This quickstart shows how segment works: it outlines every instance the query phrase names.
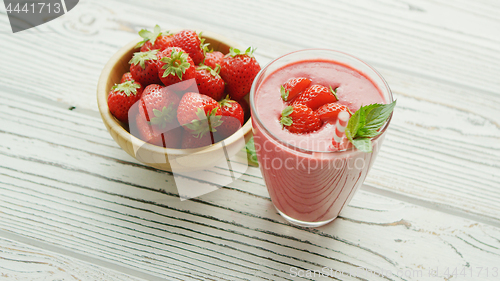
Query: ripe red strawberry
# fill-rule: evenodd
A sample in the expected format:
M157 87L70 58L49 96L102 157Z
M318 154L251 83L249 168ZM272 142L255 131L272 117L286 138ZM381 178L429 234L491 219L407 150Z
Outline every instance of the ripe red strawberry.
M172 46L178 47L182 48L185 52L187 52L192 59L196 65L200 64L203 60L205 56L206 46L208 46L204 44L204 39L201 39L201 33L199 36L195 31L189 30L182 30L174 35L171 42Z
M302 104L293 104L292 106L288 106L282 111L282 115L280 121L282 127L286 127L290 132L298 134L302 134L312 132L317 130L321 127L322 123L316 113L310 108Z
M308 88L294 100L293 104L303 104L309 107L313 110L315 110L326 103L330 103L338 101L336 93L332 88L328 89L327 87L320 85L313 85Z
M250 108L248 102L244 99L242 99L237 102L241 105L241 106L244 112L244 120L248 120L246 119L250 118Z
M197 148L207 146L217 142L214 138L214 136L212 132L207 133L202 135L203 136L197 136L196 134L186 130L185 129L182 136L181 147L182 149Z
M230 53L225 56L222 62L220 75L226 83L226 91L231 97L233 99L237 101L244 97L250 90L255 77L261 68L253 55L254 49L250 46L243 54L240 50L231 48Z
M172 122L176 123L177 108L178 108L180 100L178 96L174 93L167 90L167 88L157 84L151 84L145 88L140 100L140 104L139 113L143 115L147 120L155 124L171 123ZM152 120L156 118L157 121Z
M144 40L138 43L137 46L141 48L139 51L144 52L156 49L160 50L160 51L172 46L170 41L173 39L173 35L168 32L161 32L161 28L157 25L156 25L153 32L143 29L138 33Z
M135 130L131 129L131 133L134 132L133 135L148 143L162 147L169 148L181 148L181 135L183 130L181 126L176 127L171 125L168 130L164 129L163 130L159 130L156 125L149 123L143 115L137 113L136 117Z
M193 61L189 56L183 49L176 47L170 47L158 53L157 52L158 62L157 60L158 75L162 83L167 86L183 81L195 78L196 74L196 70Z
M180 138L179 131L180 125L176 118L176 111L180 101L177 95L161 85L153 84L146 87L138 104L138 109L130 114L136 114L135 118L136 122L136 127L131 126L130 130L132 134L137 136L143 140L156 145L171 148L179 147Z
M335 103L329 103L325 104L320 107L315 111L318 116L321 120L323 122L334 121L332 122L336 121L338 115L341 111L345 111L352 115L352 114L348 107L342 104L337 103L333 102Z
M213 69L205 65L203 65L196 68L196 81L198 88L199 93L209 96L218 101L222 99L224 95L225 84L219 74L220 66Z
M108 96L108 106L111 113L120 121L124 123L128 123L128 115L129 109L142 97L143 90L142 86L138 83L133 81L127 81L120 84L115 84L112 88Z
M217 64L220 65L222 64L222 61L224 57L224 55L222 52L216 51L212 51L214 52L209 52L205 54L205 59L203 63L204 64L212 68L213 69L215 69Z
M121 79L120 83L123 83L127 81L134 81L134 80L130 72L127 72L123 74Z
M216 132L216 127L220 126L221 111L218 103L211 97L197 93L191 92L184 94L177 110L177 118L179 122L186 130L191 132L200 137L209 132Z
M158 73L157 63L158 58L157 56L158 50L153 50L145 52L138 52L134 53L133 57L130 61L130 72L134 80L138 82L145 87L146 86L152 84L158 84L161 82Z
M222 116L221 118L222 124L217 128L217 132L224 138L225 138L231 135L244 125L244 112L240 104L233 100L231 100L228 95L227 97L219 102L221 108L221 112Z
M283 100L285 102L293 100L296 96L306 89L310 85L311 81L310 79L302 77L298 77L300 78L292 78L283 84L280 91L281 91L281 96Z

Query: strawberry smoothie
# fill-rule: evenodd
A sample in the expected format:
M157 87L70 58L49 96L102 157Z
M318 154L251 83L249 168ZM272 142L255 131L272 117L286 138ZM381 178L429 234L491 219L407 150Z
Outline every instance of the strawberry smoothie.
M343 53L328 50L312 49L289 54L277 59L264 68L255 79L250 96L254 138L259 164L273 204L282 216L291 222L303 226L317 227L325 224L336 218L345 204L349 202L356 190L360 187L373 163L383 139L388 122L381 128L382 134L372 139L373 153L362 152L350 146L346 149L339 150L332 146L332 140L335 130L335 122L325 122L318 131L302 134L292 133L280 125L280 117L284 108L294 101L285 102L281 99L279 87L289 79L295 77L305 77L312 81L311 85L317 84L337 89L338 103L346 105L353 113L362 106L375 103L388 103L392 101L392 96L386 83L376 71L361 61Z

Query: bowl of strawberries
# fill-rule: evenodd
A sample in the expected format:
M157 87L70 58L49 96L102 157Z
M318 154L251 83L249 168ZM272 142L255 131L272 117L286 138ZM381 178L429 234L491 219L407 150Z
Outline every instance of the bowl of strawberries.
M260 70L260 66L253 55L254 48L238 49L237 45L222 36L208 32L197 33L191 30L181 30L173 33L162 31L157 24L153 31L143 30L139 32L141 38L129 43L112 56L102 71L97 88L97 98L99 110L104 124L113 138L127 153L141 162L158 169L169 171L192 171L208 167L241 151L251 134L251 126L248 96L253 80Z

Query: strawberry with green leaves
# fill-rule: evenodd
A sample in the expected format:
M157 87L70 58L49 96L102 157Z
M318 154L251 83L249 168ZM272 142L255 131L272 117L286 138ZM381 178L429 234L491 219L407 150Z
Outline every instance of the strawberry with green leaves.
M179 104L177 111L177 118L179 122L185 129L187 131L194 134L199 138L210 132L217 132L216 128L221 125L221 111L218 103L212 98L208 96L193 92L189 92L184 94Z
M307 78L303 77L300 77L296 78L291 78L286 82L282 85L280 90L282 99L286 102L291 101L311 84L311 80Z
M129 110L141 97L143 92L143 88L139 83L132 81L126 81L120 84L115 84L112 88L108 96L108 106L111 113L114 116L120 121L127 124L128 122L128 114Z
M337 117L340 112L345 111L352 115L352 113L349 108L345 105L335 102L333 103L329 103L325 104L320 107L315 111L318 116L321 120L323 122L328 122L333 123L336 121Z
M158 58L157 56L158 50L153 50L145 52L135 52L130 62L130 73L134 80L138 82L145 87L146 86L152 84L158 84L161 82L158 73L157 63Z
M284 129L285 128L292 133L299 134L303 134L315 131L321 127L322 123L316 113L310 108L305 105L301 104L295 104L286 107L282 112L280 123Z
M313 110L315 110L321 106L325 104L335 102L339 100L336 93L336 89L334 90L331 86L328 88L324 86L320 85L312 85L303 92L298 96L297 96L293 102L293 104L303 104L309 107Z
M171 42L172 46L178 47L182 48L185 52L187 52L197 66L199 64L204 60L206 49L208 44L204 44L204 39L201 38L201 34L198 34L194 31L190 30L183 30L175 34L174 34Z
M226 83L226 92L235 100L239 100L249 93L254 79L261 68L257 61L253 55L254 49L250 46L246 51L242 52L238 49L230 48L230 51L224 58L221 65L220 75Z
M144 52L156 49L160 51L172 46L170 41L173 39L173 35L168 32L161 32L161 28L157 24L154 28L153 32L143 29L139 31L139 35L143 38L143 41L139 42L136 47L141 48L139 51Z
M218 64L220 66L224 57L224 55L222 52L218 51L211 51L213 52L208 52L205 54L205 58L203 64L208 66L212 68L213 69L215 69Z
M224 95L225 84L219 74L220 67L218 66L214 69L213 69L206 65L201 65L196 68L196 77L195 77L199 93L209 96L218 101L222 99Z
M137 113L135 117L136 123L136 128L131 127L131 133L138 136L141 139L152 144L169 148L174 148L179 147L181 129L176 117L178 104L180 100L176 94L167 90L167 88L157 84L153 84L146 87L140 100L139 100Z
M157 53L158 60L157 63L158 75L162 83L167 86L183 81L196 78L196 68L193 61L189 55L183 49L176 47L169 47L162 51Z
M222 137L225 138L235 133L238 129L242 127L244 123L244 111L240 104L233 100L231 100L228 95L227 97L219 102L221 110L221 115L222 115L221 119L222 123L217 129L217 130Z

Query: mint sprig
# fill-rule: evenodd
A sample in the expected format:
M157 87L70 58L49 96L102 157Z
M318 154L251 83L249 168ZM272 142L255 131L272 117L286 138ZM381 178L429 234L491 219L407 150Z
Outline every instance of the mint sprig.
M365 152L372 152L372 145L371 138L378 136L381 132L379 130L385 123L391 114L396 104L396 100L389 104L372 104L365 106L363 106L353 114L348 123L345 132L347 139L359 150Z

